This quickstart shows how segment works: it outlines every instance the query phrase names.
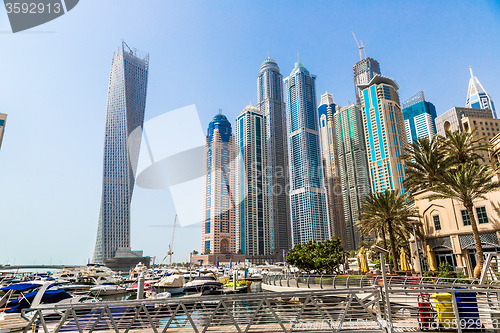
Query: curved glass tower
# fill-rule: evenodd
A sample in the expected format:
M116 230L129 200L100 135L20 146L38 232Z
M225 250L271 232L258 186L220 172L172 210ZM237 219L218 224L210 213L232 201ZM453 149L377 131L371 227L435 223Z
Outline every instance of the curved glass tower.
M133 131L139 128L141 134L144 119L146 99L149 59L149 54L141 55L137 50L129 48L123 41L121 47L115 52L113 57L109 82L105 136L103 176L103 187L96 243L93 259L93 263L104 263L105 259L114 258L117 250L130 250L130 205L135 182L134 173L137 166L141 139L141 135L136 135Z
M233 191L234 187L234 172L233 168L234 154L234 138L232 131L231 124L223 114L217 114L209 125L206 137L204 163L204 186L202 232L202 253L211 254L227 254L235 252L235 204Z
M262 64L258 78L258 107L266 119L266 135L267 139L270 197L269 204L271 213L270 218L270 235L271 239L272 253L277 256L278 261L282 259L283 251L288 251L291 247L291 238L290 217L288 189L288 155L286 125L286 109L283 94L283 77L277 64L274 60L268 57Z
M298 61L289 77L285 78L285 86L287 97L288 141L289 151L290 193L290 203L292 230L292 241L293 245L304 243L313 240L321 242L329 238L329 231L328 214L326 206L326 192L324 183L318 126L315 85L315 76L310 74L308 70Z

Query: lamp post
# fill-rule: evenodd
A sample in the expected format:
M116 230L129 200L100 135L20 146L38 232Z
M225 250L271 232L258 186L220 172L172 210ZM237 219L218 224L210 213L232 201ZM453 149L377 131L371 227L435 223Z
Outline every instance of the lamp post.
M422 267L420 257L420 253L418 245L418 243L416 235L416 224L418 224L418 221L412 221L413 231L414 240L415 244L415 249L416 249L418 265L419 269L419 274L421 278L422 276Z
M381 266L383 282L384 287L383 287L386 305L385 308L387 312L386 316L387 322L387 329L388 333L392 333L392 316L390 303L388 289L385 266L385 260L384 256L389 255L389 251L378 246L374 245L371 247L371 251L372 250L379 253L380 257Z

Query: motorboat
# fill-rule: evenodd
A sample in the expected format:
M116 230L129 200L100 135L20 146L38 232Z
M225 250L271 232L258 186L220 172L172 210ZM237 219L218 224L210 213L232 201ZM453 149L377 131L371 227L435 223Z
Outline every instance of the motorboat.
M187 292L201 292L205 290L209 289L208 286L213 286L214 288L218 287L221 289L223 288L223 284L220 282L216 280L214 276L197 276L199 277L195 277L192 281L188 282L184 285L184 290Z
M168 275L170 276L163 277L158 283L154 284L155 287L168 292L172 294L179 294L184 292L184 276L180 275Z
M127 289L126 288L116 284L108 282L107 282L100 285L93 287L89 290L92 294L101 296L118 295L127 293Z

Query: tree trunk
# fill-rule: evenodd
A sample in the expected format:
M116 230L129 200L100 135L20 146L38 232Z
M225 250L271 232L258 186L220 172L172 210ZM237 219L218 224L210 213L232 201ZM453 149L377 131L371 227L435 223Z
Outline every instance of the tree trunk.
M396 249L395 244L393 231L392 226L392 221L390 220L387 221L389 237L391 249L391 254L393 258L393 263L394 271L397 271L398 267L397 263L398 263L396 255Z
M473 274L474 278L479 278L483 269L484 263L483 251L479 234L477 222L476 222L473 209L474 207L472 202L464 203L464 205L468 212L473 233L475 243L477 258L477 263L474 269Z
M382 226L381 231L384 245L384 249L388 250L386 238L384 226L383 228ZM388 264L390 269L390 273L394 273L392 271L392 267L389 262L389 257L386 253L385 258L385 260L387 264Z

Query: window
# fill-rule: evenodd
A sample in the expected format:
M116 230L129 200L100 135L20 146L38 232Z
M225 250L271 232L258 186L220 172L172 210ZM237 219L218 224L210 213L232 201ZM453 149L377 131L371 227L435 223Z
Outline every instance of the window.
M435 215L433 216L434 226L436 231L439 230L441 230L441 227L439 215Z
M483 205L482 207L478 207L477 206L476 211L478 218L478 223L480 224L489 223L486 211L486 209Z
M470 218L467 210L466 209L462 209L464 210L461 210L461 212L463 223L464 226L468 226L471 225L470 220Z
M205 243L205 249L207 249L205 250L210 249L210 240L207 240Z

